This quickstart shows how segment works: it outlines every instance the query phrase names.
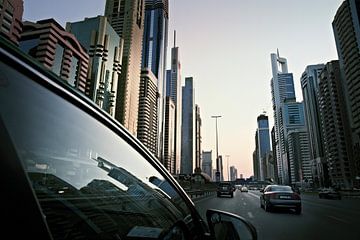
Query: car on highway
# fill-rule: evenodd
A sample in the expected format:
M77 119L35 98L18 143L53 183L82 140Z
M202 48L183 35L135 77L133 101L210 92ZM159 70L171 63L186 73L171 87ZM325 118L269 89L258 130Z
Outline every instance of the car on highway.
M218 182L217 189L217 197L220 197L224 195L229 196L232 198L233 198L234 190L231 183L227 182L220 182L219 184Z
M244 186L239 190L242 192L248 192L248 188L245 186Z
M338 191L332 188L323 188L321 189L320 189L318 194L319 196L319 198L330 199L336 199L341 200L341 193Z
M264 190L261 190L260 201L260 207L265 209L263 210L268 211L270 211L276 208L285 208L294 209L296 214L301 214L302 209L301 198L299 194L293 191L293 190L290 186L280 185L269 185L264 188Z
M210 209L206 213L206 221L202 219L191 200L186 193L159 161L129 132L117 121L91 101L88 97L22 52L14 45L0 36L0 172L2 187L2 216L7 220L2 222L2 234L15 239L186 239L223 239L223 234L239 239L257 239L255 228L242 217L226 212Z

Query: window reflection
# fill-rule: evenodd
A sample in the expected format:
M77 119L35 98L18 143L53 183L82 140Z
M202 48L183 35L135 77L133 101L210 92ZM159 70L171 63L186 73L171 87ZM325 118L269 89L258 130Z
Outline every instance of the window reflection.
M130 234L143 235L144 239L149 231L141 231L144 227L152 229L159 234L163 234L169 230L174 223L189 216L189 212L178 194L159 172L155 169L120 137L87 114L40 86L27 80L22 76L0 63L4 79L13 79L4 87L0 89L0 113L18 152L44 213L54 239L81 239L126 238Z

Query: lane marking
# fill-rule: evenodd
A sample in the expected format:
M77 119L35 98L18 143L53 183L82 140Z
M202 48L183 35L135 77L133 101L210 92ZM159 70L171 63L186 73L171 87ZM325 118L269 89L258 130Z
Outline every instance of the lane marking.
M338 221L343 223L348 224L348 222L344 220L333 216L327 215L327 217L331 218Z
M246 202L242 202L244 203L242 204L246 206L247 205Z
M247 213L250 218L254 218L253 214L250 212Z
M248 195L252 196L258 199L260 199L260 196L257 195L253 193L249 192L248 191Z

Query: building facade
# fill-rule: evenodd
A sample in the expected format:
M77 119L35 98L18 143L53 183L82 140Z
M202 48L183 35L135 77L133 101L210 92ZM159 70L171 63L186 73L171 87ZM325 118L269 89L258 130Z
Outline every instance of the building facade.
M1 0L0 3L0 34L4 36L10 40L17 45L22 31L22 27L23 5L23 0Z
M86 93L94 102L113 117L115 117L117 90L118 82L121 74L122 64L123 41L109 24L106 17L101 16L90 18L86 18L82 21L77 22L67 23L66 28L67 31L75 35L79 41L86 49L89 55L89 67L87 75L88 82L87 86Z
M175 174L179 174L180 172L175 167L175 144L174 146L175 138L175 133L176 127L175 129L176 117L176 106L171 97L167 96L166 99L165 109L165 113L164 144L164 157L160 160L161 162L170 173Z
M328 171L330 181L328 185L344 188L352 188L356 182L356 173L351 156L352 144L350 127L348 121L348 115L346 109L345 94L342 84L343 80L341 75L339 61L332 61L327 63L320 76L319 91L319 102L324 148L324 153L328 168L324 170Z
M212 158L212 151L202 151L202 161L201 168L202 172L203 172L210 176L211 179L213 179L214 175L213 175Z
M265 160L266 156L271 150L270 141L269 128L268 117L264 114L262 114L257 117L257 138L258 144L257 142L258 160L257 158L259 168L258 175L258 180L264 180L268 177L267 174L267 165Z
M352 149L350 158L355 172L357 186L360 186L360 103L360 53L360 0L345 0L339 8L332 23L339 60L341 73L343 80L343 90L344 88L348 116L352 137Z
M89 57L86 51L81 45L75 36L67 31L58 23L53 19L48 19L44 20L38 21L36 23L27 21L23 23L23 31L19 43L19 47L24 51L36 59L47 68L66 81L71 86L86 94L87 86L87 76L89 60Z
M321 128L319 107L318 98L318 92L320 79L320 74L323 69L325 65L323 64L319 64L317 65L311 65L307 66L301 77L301 84L304 104L305 116L305 121L309 136L310 157L310 161L312 161L314 182L316 186L320 187L324 187L326 182L328 181L328 177L326 173L327 165L326 160L324 157L324 153ZM318 173L322 173L321 175Z
M157 137L157 152L156 156L161 159L163 155L164 125L164 118L165 111L164 111L166 91L166 68L168 36L168 30L169 8L168 0L145 0L145 13L144 28L142 52L142 68L146 68L151 69L152 72L157 79L158 98L157 109L158 122Z
M285 138L283 131L284 128L282 120L282 105L286 99L295 99L295 91L294 86L293 77L292 73L288 73L288 68L286 59L279 56L279 52L276 54L272 52L271 57L272 75L271 84L272 102L274 118L275 136L275 149L278 172L279 183L284 184L288 184L290 179L288 173L289 172L288 165L287 152Z
M201 127L202 123L200 111L200 107L196 104L195 105L195 172L197 173L201 173L202 152L201 144L202 142Z
M157 110L158 98L157 79L150 69L144 68L141 73L140 87L139 102L139 110L137 134L137 138L157 157L157 142L158 144L157 137L158 124L157 117L158 112Z
M235 166L230 166L230 181L234 181L237 179L238 173L237 175L237 170Z
M124 40L122 63L122 71L117 88L116 106L115 117L120 123L134 135L137 134L138 108L139 98L139 91L141 68L142 46L144 22L144 13L145 7L144 0L106 0L105 13L111 25L119 36Z
M195 113L195 99L193 78L188 76L185 80L185 86L182 87L182 122L181 127L182 125L181 132L181 168L180 172L183 174L192 174L194 171L196 165L195 160L195 146L196 142L195 135L195 122L196 118Z
M182 100L181 93L182 95L181 86L181 67L179 53L179 47L176 47L176 33L174 33L174 46L171 50L171 70L167 71L167 75L166 77L167 81L166 92L166 96L170 96L175 105L175 136L174 141L175 163L175 172L180 173L181 163L181 122L182 118L181 116L182 110L181 112L182 106Z

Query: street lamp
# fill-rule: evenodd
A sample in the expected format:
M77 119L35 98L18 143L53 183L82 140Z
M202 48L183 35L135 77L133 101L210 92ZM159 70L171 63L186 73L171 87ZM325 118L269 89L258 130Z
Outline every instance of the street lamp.
M215 115L217 116L212 116L210 117L215 118L216 122L216 172L215 174L216 178L216 182L219 182L220 180L219 163L218 146L218 132L217 123L217 119L221 117L220 115Z
M225 155L225 156L227 159L227 169L228 177L228 181L230 181L229 168L229 159L230 155Z

